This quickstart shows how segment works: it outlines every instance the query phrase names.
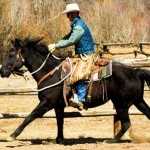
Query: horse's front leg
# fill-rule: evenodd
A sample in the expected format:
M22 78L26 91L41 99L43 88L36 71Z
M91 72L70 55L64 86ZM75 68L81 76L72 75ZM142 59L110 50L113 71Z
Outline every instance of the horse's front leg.
M39 103L35 109L28 115L22 123L10 136L10 137L6 140L11 141L15 140L17 136L19 136L26 126L34 120L38 118L43 116L48 110L48 101L46 100L44 101L43 99L43 101Z
M62 144L64 140L63 131L64 117L64 109L63 104L58 105L60 106L55 107L56 118L57 122L57 128L58 132L57 130L57 136L56 141L58 144Z

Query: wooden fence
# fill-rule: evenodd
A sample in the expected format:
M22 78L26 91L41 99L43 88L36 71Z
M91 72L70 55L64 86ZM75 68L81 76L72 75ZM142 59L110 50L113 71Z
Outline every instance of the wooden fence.
M101 58L105 58L116 61L119 61L128 65L135 67L150 67L150 42L142 42L137 44L135 43L108 43L101 46L101 50L99 48L100 45L96 44L96 48L99 50L100 50L99 53Z
M123 50L129 50L126 52L123 51L122 53L117 51L116 53L112 53L111 49L115 50L112 47L120 45L122 46L131 45L134 43L130 43L128 44L107 44L103 45L103 49L100 53L101 57L103 58L105 54L109 54L115 56L120 54L124 57L127 53L128 54L134 55L134 58L126 59L128 58L123 59L124 62L122 63L126 63L128 65L135 67L150 67L150 50L149 53L142 47L146 45L148 45L149 47L150 43L139 43L139 46L140 50L136 50L132 47L131 46L132 51L130 53L130 49L128 48L120 47L120 50L122 50L121 48L125 49ZM112 116L114 119L113 127L114 129L114 134L115 136L120 128L120 123L116 115L116 111L113 109L110 110L93 111L86 110L88 111L70 112L65 112L65 117L87 117L106 116ZM9 88L4 88L6 87L0 88L0 95L5 95L3 94L12 95L29 95L27 94L33 95L37 94L37 92L33 92L31 89L22 87L18 88L10 87L9 85ZM29 113L20 112L18 113L5 113L5 112L0 114L0 119L9 118L25 118ZM54 112L51 112L51 111L42 116L45 118L54 118L55 116ZM142 115L142 113L140 111L136 110L130 110L129 113L131 115ZM135 57L135 52L136 52L139 51L137 55L142 53L142 54L146 56L146 57L143 58L143 57L135 59L137 57Z

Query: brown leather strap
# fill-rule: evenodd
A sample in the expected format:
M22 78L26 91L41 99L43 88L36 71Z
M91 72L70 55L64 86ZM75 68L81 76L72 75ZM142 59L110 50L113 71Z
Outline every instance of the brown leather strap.
M56 67L52 70L42 77L40 79L37 84L39 86L41 83L42 82L49 76L54 74L56 70L57 71L59 69L63 62L57 67Z
M63 89L63 95L66 107L68 107L68 103L66 93L67 84L66 81L67 83L66 79L64 82Z
M86 100L89 104L91 102L91 98L92 88L93 82L91 80L88 86L88 91Z
M41 78L38 82L38 87L41 83L41 82L45 80L48 76L53 75L56 70L57 69L54 69L48 73Z

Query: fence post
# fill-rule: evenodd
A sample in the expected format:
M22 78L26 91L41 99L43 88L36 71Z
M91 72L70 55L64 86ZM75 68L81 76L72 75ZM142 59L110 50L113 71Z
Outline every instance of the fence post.
M143 47L141 43L139 44L140 46L140 51L144 50L143 49Z

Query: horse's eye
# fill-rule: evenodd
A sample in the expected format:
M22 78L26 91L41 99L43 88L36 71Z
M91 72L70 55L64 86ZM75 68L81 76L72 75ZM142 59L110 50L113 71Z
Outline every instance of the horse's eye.
M9 56L12 57L16 54L15 52L11 52Z

